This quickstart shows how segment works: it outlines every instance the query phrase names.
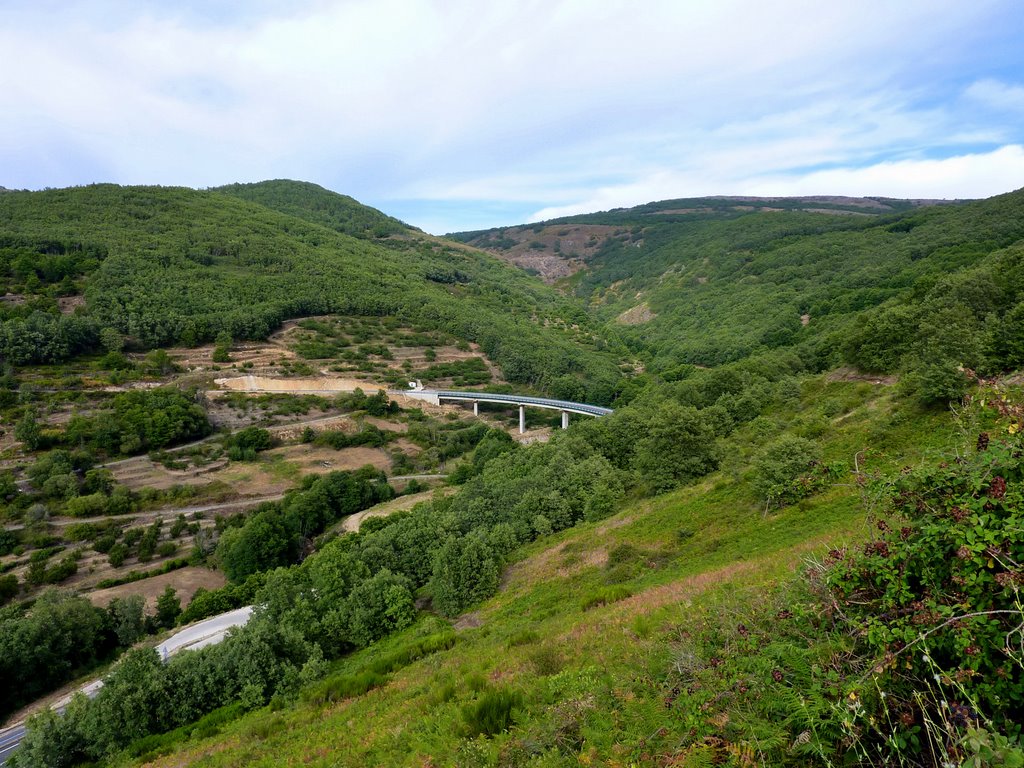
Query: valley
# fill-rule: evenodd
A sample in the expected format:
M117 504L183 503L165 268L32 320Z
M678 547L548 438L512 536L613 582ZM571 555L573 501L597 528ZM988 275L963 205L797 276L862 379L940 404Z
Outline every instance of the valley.
M0 414L0 690L5 717L94 672L107 680L97 697L31 719L17 765L596 765L915 764L1017 751L1024 662L1012 642L1021 620L1024 397L1024 193L966 202L833 197L684 199L439 238L309 183L278 181L201 190L107 185L0 195ZM255 604L252 621L219 644L161 662L151 648L176 627ZM591 404L598 418L531 409L493 402L433 404L407 394L410 385Z

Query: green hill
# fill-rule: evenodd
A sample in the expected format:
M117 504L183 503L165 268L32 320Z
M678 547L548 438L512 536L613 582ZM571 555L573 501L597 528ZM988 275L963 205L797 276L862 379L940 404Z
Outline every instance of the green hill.
M235 184L216 187L211 190L263 205L273 210L328 227L342 233L361 238L380 238L409 232L412 228L400 221L362 204L350 197L332 192L312 183L287 180L276 180L247 184Z
M456 238L521 261L530 253L555 255L578 270L560 283L586 302L638 354L650 361L651 370L667 374L681 364L714 365L779 348L795 348L807 362L823 370L842 361L842 340L861 323L863 311L887 304L919 305L954 293L980 324L988 313L1005 311L1019 281L999 268L990 274L994 285L987 288L954 285L960 273L1004 257L995 255L1024 239L1024 191L982 201L917 208L912 201L812 199L712 199L679 200L486 232L460 233ZM971 305L970 292L987 294L989 303ZM905 340L912 340L915 331L905 329ZM899 359L884 368L899 367Z
M576 305L482 252L437 241L344 197L310 185L274 182L230 188L229 192L104 185L39 192L12 192L0 198L0 269L7 298L0 310L0 353L9 363L56 362L99 347L100 330L111 327L142 348L203 343L225 332L235 339L263 339L287 318L321 314L388 315L478 343L512 381L543 390L554 388L559 380L579 382L591 399L608 401L619 371L605 341L594 336L587 317ZM73 315L61 315L58 299L84 295L84 307ZM365 235L369 231L402 234L373 242L348 235L345 230Z

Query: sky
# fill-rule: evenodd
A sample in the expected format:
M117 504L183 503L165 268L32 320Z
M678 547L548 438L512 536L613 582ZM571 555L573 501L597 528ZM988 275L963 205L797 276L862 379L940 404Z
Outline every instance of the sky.
M818 194L926 198L979 198L1024 187L1024 16L1018 0L713 0L544 0L173 0L0 0L0 187L36 189L104 182L205 187L278 178L307 180L362 201L434 234L484 228L689 196Z

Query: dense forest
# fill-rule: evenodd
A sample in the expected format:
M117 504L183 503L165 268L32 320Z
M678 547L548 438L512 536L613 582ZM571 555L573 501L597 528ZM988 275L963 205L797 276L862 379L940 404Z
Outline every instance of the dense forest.
M115 490L88 459L149 451L204 436L211 430L196 393L165 388L111 395L89 415L43 431L18 392L18 377L29 363L55 367L80 355L181 345L265 338L287 318L326 314L387 317L477 343L514 385L614 406L612 415L578 422L531 446L483 424L439 424L362 391L345 402L371 416L402 415L406 439L454 461L445 491L347 534L334 524L395 495L386 475L372 469L304 476L284 497L218 522L216 546L201 555L227 574L227 586L199 592L180 614L168 596L163 619L142 618L134 605L100 610L56 592L0 611L12 654L30 654L46 622L57 628L45 653L61 653L78 617L84 641L53 677L62 680L153 630L254 603L254 619L219 645L162 662L150 648L128 650L97 697L35 718L15 765L130 764L161 759L219 765L338 761L342 764L567 765L1024 764L1021 625L1024 398L1017 375L1024 359L1024 192L949 206L880 199L681 200L458 237L495 253L579 226L605 227L587 258L558 247L583 267L551 287L472 248L429 237L313 185L272 182L210 190L100 187L0 195L6 301L1 339L10 413L35 460L24 468L39 503L116 505ZM382 445L397 438L364 421L359 432L307 431L301 440L320 446ZM311 359L349 344L331 320L298 325ZM267 431L248 428L222 438L226 454L247 462L273 443ZM432 364L429 374L486 382L487 364ZM8 476L4 508L29 517L28 497ZM37 691L26 689L0 703L11 709ZM84 297L84 307L67 313L68 297Z
M235 340L264 338L288 318L328 314L391 316L478 343L512 381L551 392L585 382L590 400L609 402L618 376L616 347L594 333L587 317L577 306L482 253L449 245L407 229L402 236L370 242L343 233L364 221L379 223L382 215L314 186L275 182L262 186L203 192L177 188L124 188L111 185L7 194L0 199L0 220L3 224L0 266L9 296L1 308L0 354L7 363L58 362L86 351L103 349L102 330L111 329L139 347L192 346L226 335ZM84 312L60 313L60 296L83 294Z
M342 233L361 238L382 238L392 235L408 234L411 229L409 225L362 204L350 197L331 192L313 184L283 180L246 184L235 184L218 187L211 190L263 205L273 210L328 227Z

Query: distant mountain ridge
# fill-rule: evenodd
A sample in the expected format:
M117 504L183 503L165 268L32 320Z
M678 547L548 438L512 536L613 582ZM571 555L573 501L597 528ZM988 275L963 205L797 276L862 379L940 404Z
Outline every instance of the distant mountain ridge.
M823 337L841 333L858 313L891 301L919 300L939 281L978 265L989 256L1024 239L1024 190L979 201L904 200L834 196L683 198L530 224L454 234L452 238L486 250L584 299L594 314L614 326L633 351L662 370L683 364L713 366L786 345L837 347Z

